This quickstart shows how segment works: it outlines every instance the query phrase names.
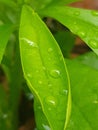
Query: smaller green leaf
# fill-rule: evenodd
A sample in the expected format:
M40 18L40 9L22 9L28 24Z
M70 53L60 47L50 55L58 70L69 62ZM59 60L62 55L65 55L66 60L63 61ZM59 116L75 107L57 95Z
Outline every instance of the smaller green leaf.
M83 40L84 40L89 47L98 55L98 11L91 10L87 10L76 8L69 7L65 6L54 6L47 8L39 13L44 14L42 15L47 16L52 17L56 19L71 30L71 32L72 32L77 35Z
M5 49L10 36L13 30L12 25L4 25L0 26L0 62L1 62Z
M98 71L95 70L97 69L94 69L86 65L82 64L80 60L66 60L67 65L70 77L71 83L72 101L72 112L70 121L68 125L67 130L98 130ZM92 60L93 62L95 58L93 56ZM89 61L88 62L89 64Z
M64 5L69 4L80 0L32 0L32 3L29 1L31 0L27 1L27 2L31 3L33 8L33 9L38 10L46 8L49 6L50 7L54 5Z

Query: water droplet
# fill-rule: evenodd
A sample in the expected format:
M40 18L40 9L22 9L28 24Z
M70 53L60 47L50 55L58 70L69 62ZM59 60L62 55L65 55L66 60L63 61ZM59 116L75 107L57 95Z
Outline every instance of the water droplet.
M3 119L5 119L9 116L7 114L3 114Z
M51 107L48 107L48 110L51 111L52 110Z
M32 76L29 72L27 75L27 77L32 78Z
M98 47L98 41L94 40L90 40L89 43L89 44L92 48L97 49Z
M51 61L51 58L49 56L48 60Z
M47 67L43 66L43 70L46 70L46 68Z
M45 98L45 100L48 105L55 106L57 105L57 99L56 101L55 97L51 96L49 96Z
M51 87L52 87L52 84L49 83L48 86Z
M40 84L42 84L42 81L40 80L37 82Z
M22 38L20 39L26 42L31 46L34 47L38 47L36 43L26 38Z
M98 16L98 11L93 11L95 10L91 11L92 15L94 16Z
M29 93L26 94L29 100L35 99L34 98L33 94Z
M37 70L36 69L36 73L39 73L41 71Z
M50 75L54 78L59 78L60 76L60 71L58 70L54 70L56 69L50 71Z
M74 14L75 16L79 16L80 15L80 11L75 11Z
M98 104L98 100L94 100L93 102L94 104Z
M60 91L60 94L63 95L67 95L68 94L68 90L66 89L62 89L64 90Z
M52 48L48 48L48 51L49 53L53 51L53 49Z
M83 38L86 37L86 33L82 31L81 31L77 33L79 34L78 35Z
M43 126L44 130L51 130L49 126L44 124L41 125Z

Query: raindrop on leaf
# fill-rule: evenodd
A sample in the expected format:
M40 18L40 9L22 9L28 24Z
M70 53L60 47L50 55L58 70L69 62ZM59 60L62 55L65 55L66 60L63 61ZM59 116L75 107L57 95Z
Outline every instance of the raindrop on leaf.
M38 47L36 43L26 38L21 38L21 40L27 43L31 46L34 47Z
M48 48L48 51L49 53L53 51L53 49L52 48Z
M54 78L59 78L60 76L60 71L55 69L50 71L50 75Z
M75 16L79 16L80 15L80 11L75 11L74 14Z
M27 77L32 78L32 76L29 72L27 75Z
M82 31L80 31L79 30L78 35L83 38L86 37L86 33Z
M92 15L94 16L98 16L98 11L91 11Z
M56 101L55 97L51 96L49 96L45 98L45 102L46 100L47 105L56 106L57 104L57 99Z
M61 91L60 90L60 94L63 95L67 95L68 94L68 90L64 89Z
M92 40L89 41L89 45L94 49L97 49L98 47L98 41L92 39Z
M42 84L42 81L40 80L37 82L40 84Z

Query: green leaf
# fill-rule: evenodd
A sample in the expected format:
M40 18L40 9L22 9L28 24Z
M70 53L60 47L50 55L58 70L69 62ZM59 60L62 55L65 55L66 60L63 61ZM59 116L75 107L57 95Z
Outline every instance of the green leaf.
M0 0L0 5L2 3L8 6L14 8L12 7L16 8L17 7L16 3L12 0Z
M27 6L24 6L22 11L20 27L20 33L19 37L20 41L20 50L22 66L25 78L30 88L33 93L36 100L40 105L45 116L49 124L49 127L53 130L63 130L66 125L67 124L70 113L70 104L71 106L70 97L70 93L69 84L70 86L67 70L60 50L55 40L48 29L39 17L35 12L33 12L31 8ZM45 129L43 128L44 129L39 129L41 130ZM41 118L40 115L39 118Z
M72 101L72 112L70 121L68 125L67 130L98 130L98 71L95 70L97 69L94 69L88 66L83 64L79 61L73 60L66 60L70 77L71 83Z
M30 0L29 1L29 3L27 0L27 4L28 3L32 4L32 5L33 9L38 10L46 8L49 6L50 7L54 5L64 5L69 4L80 0L32 0L32 3L31 2Z
M1 26L0 27L0 62L1 62L5 49L8 41L13 29L12 30L12 25L3 25Z
M8 122L8 103L7 96L6 92L1 84L0 85L0 128L1 130L8 129L9 129Z
M75 59L86 65L98 70L98 56L93 52L89 52L85 54L80 56L77 58Z
M88 10L81 9L69 7L63 6L54 6L47 8L41 12L39 12L45 16L47 16L52 17L56 19L71 30L74 34L78 35L81 39L85 41L90 48L98 55L98 11Z

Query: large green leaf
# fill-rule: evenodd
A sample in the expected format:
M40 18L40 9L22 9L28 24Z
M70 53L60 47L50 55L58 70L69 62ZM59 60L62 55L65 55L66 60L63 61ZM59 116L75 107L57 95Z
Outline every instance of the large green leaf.
M71 83L72 101L72 112L70 121L68 125L67 130L98 130L98 71L95 70L97 69L94 69L88 66L83 64L79 61L73 60L67 60L66 62L67 64L70 77ZM92 58L93 62L95 58Z
M0 27L0 62L1 62L5 49L8 41L13 29L12 30L12 25L3 25L1 26Z
M22 11L20 27L20 36L19 34L20 40L20 50L22 66L25 78L30 88L33 93L36 100L37 101L38 101L45 116L48 121L51 130L63 130L66 126L66 122L67 124L70 113L70 107L71 103L70 102L70 98L69 81L67 72L61 52L56 42L49 31L45 25L41 20L38 15L34 12L33 12L31 8L27 6L24 6ZM38 117L42 120L40 116ZM41 130L45 129L43 128L44 129L39 129Z
M89 47L98 55L98 11L88 10L81 9L69 7L63 6L51 6L53 7L45 8L42 12L38 12L44 15L45 16L49 16L54 18L61 22L61 23L70 29L73 33L77 35L86 42Z

